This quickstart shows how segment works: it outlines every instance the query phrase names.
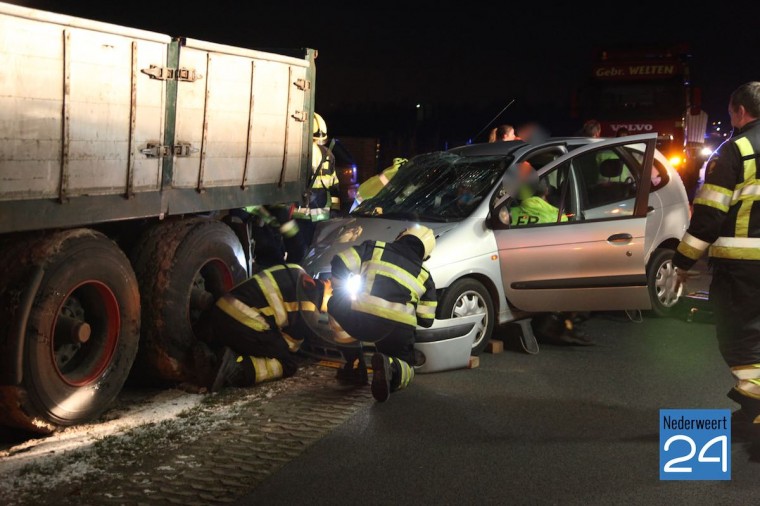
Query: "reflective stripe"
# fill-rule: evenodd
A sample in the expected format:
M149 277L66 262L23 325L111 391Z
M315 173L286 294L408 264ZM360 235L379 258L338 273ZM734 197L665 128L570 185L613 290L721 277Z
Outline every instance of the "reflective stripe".
M281 225L279 229L280 233L286 238L290 238L295 236L299 232L299 228L295 220L289 220L289 221Z
M754 183L741 186L741 188L736 190L733 195L732 202L733 204L740 200L756 200L760 199L760 185L756 182L752 182Z
M716 185L709 184L705 184L700 191L698 196L694 200L693 204L699 204L715 208L727 213L733 196L733 191L727 189Z
M257 310L246 305L242 302L230 295L223 295L216 303L217 307L224 312L240 323L256 331L261 332L270 330L270 326L263 317Z
M735 230L735 237L748 237L749 233L749 225L750 215L753 205L753 201L749 200L744 200L740 204L736 219Z
M380 173L378 177L381 182L383 183L383 186L387 185L389 181L388 177L383 173Z
M282 337L288 346L289 352L296 352L300 349L300 345L303 343L303 339L296 339L284 332L281 332Z
M358 343L358 341L349 335L332 316L328 314L328 319L329 325L333 331L334 340L338 344L349 344Z
M760 260L760 238L734 237L719 237L708 250L711 257L742 260Z
M690 246L696 250L703 252L707 250L710 245L710 243L706 241L701 240L687 232L683 235L682 241Z
M747 365L731 367L731 373L737 380L741 380L760 379L760 364L751 364Z
M400 390L406 388L411 382L414 377L414 370L408 363L404 361L394 357L388 359L391 364L395 361L399 365L400 377L400 381L399 385L396 390Z
M358 296L356 301L352 301L351 308L357 310L394 321L411 325L416 325L416 317L414 309L411 305L391 302L375 296L364 293Z
M279 328L284 327L287 323L287 311L284 306L283 301L283 297L279 288L273 276L272 272L276 270L281 270L276 268L263 271L254 277L267 301L268 305L274 313L275 320Z
M437 302L420 301L417 306L416 312L418 317L427 318L434 318L437 306Z
M418 278L414 277L406 271L390 263L373 259L366 263L367 267L367 272L371 272L376 275L381 274L392 279L410 291L412 298L412 302L416 303L425 292L424 286L420 284ZM367 292L371 292L371 287L374 280L374 276L368 276L372 281L368 280L365 286Z
M282 365L279 360L272 358L250 357L255 371L255 383L257 384L262 382L281 378L283 375Z
M355 248L351 247L338 254L338 256L344 263L349 271L353 273L358 273L361 265L361 258Z
M735 143L742 157L745 158L743 165L744 171L744 181L751 181L755 179L757 170L755 158L754 157L755 153L750 141L747 137L741 137L736 139Z

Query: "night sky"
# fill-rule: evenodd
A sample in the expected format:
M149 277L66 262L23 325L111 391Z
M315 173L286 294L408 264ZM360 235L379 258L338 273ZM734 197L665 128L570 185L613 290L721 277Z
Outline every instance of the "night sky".
M686 43L692 48L692 81L703 88L704 108L712 119L728 120L726 110L729 93L744 81L760 80L760 3L749 1L713 3L711 8L686 7L687 2L588 2L503 2L499 4L461 4L457 9L445 8L441 2L353 2L349 8L332 2L256 2L217 0L196 8L197 2L90 0L20 0L12 3L180 36L260 49L309 47L318 49L316 98L318 111L344 135L354 135L350 130L372 130L366 123L391 121L385 116L403 118L416 103L448 112L460 131L469 131L473 137L512 99L516 101L495 123L540 120L555 134L572 134L584 119L569 117L570 96L590 72L593 49L598 46ZM351 116L362 118L362 124L350 121Z

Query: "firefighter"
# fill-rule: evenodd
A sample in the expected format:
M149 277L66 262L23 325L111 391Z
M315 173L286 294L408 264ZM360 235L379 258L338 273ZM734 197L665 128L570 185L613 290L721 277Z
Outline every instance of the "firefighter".
M307 245L311 243L316 223L340 215L341 205L340 199L339 184L336 168L335 158L331 148L327 146L327 126L321 115L315 113L313 123L312 166L312 176L305 197L303 205L296 210L294 215L299 222Z
M728 106L729 114L734 131L732 137L721 146L707 166L705 183L694 200L693 212L689 226L677 248L673 261L677 275L677 289L687 280L688 271L707 250L712 271L709 299L714 308L716 320L716 332L720 352L735 379L735 384L727 396L741 406L731 415L735 433L745 433L755 440L760 439L760 187L757 174L760 155L760 82L749 82L740 86L731 94Z
M346 360L345 367L337 372L338 381L366 385L367 375L361 341L374 343L376 351L371 360L373 375L371 386L373 397L380 402L386 401L391 392L407 387L414 377L414 347L416 326L429 327L433 324L437 305L435 285L430 273L422 264L436 245L433 231L423 226L415 226L403 230L392 243L367 240L336 255L331 262L334 293L328 304L329 320L336 332L336 339Z
M210 388L212 392L226 386L244 387L279 378L292 376L297 371L297 362L294 357L304 339L310 336L310 324L305 320L327 310L327 301L331 293L330 283L312 279L299 265L282 263L265 269L238 285L219 299L208 315L212 332L209 344L213 347L226 347Z
M403 164L409 160L398 157L393 159L392 165L383 170L381 173L371 177L364 182L358 187L353 205L351 210L360 204L365 200L373 197L388 184L388 183L396 174Z
M254 244L254 258L257 268L266 268L286 261L297 264L302 261L306 253L306 244L297 222L293 217L294 206L278 204L276 205L261 205L249 206L244 209L251 219L251 234Z

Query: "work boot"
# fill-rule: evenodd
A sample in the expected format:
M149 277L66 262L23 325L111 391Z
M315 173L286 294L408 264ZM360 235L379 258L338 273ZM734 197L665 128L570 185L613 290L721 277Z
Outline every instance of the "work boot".
M371 361L373 372L373 376L371 386L372 396L379 402L384 402L389 398L391 390L392 369L389 357L381 353L374 353Z
M348 358L343 368L339 369L336 374L336 378L340 384L346 385L365 386L368 382L368 374L366 365L363 356L358 358Z
M226 385L232 385L236 383L235 381L236 377L241 375L242 371L239 363L237 362L238 354L229 348L225 348L224 353L220 361L220 364L212 384L209 391L213 393L219 390Z

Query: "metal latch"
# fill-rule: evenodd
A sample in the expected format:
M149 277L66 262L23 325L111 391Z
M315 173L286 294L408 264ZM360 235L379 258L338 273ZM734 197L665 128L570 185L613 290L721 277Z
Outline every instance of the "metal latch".
M292 116L292 118L299 122L306 122L308 118L308 113L304 111L300 111L296 110Z
M172 155L178 157L186 157L198 152L199 148L195 148L189 143L184 143L180 142L172 146L162 145L150 143L147 144L146 148L140 150L140 153L150 158L164 157Z
M141 72L148 75L153 79L162 80L172 80L188 82L193 82L204 77L192 69L182 68L176 69L154 65L150 65L149 69L141 69Z
M303 78L298 78L293 84L298 88L301 90L306 90L311 88L311 82Z

